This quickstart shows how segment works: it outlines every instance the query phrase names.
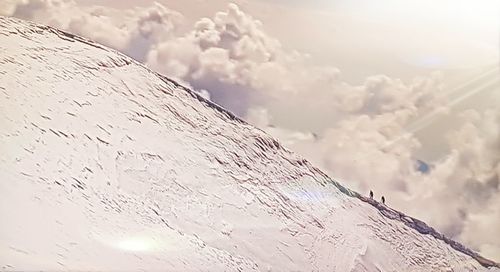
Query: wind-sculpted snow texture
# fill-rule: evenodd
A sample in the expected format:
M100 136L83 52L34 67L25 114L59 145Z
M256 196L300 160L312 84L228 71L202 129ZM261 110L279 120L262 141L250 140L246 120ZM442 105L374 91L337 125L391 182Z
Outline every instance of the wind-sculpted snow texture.
M301 157L287 150L271 137L172 81L151 71L122 54L87 40L51 28L9 18L0 18L0 267L4 270L95 270L134 271L138 270L195 271L450 271L497 270L452 247L449 242L421 232L403 220L404 216L387 216L384 209L333 181Z

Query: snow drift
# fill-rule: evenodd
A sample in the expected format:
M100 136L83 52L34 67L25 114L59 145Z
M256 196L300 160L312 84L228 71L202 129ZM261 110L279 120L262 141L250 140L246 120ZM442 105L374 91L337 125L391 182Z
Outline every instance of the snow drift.
M0 267L5 270L158 270L181 271L187 270L220 271L448 271L497 270L497 265L438 233L423 223L346 189L314 167L306 160L284 148L270 136L171 80L151 71L124 55L88 40L52 28L10 18L0 18Z

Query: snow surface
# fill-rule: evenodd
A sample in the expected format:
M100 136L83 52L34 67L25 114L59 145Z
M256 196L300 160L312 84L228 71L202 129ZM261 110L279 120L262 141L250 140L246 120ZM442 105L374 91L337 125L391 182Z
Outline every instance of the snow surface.
M0 266L4 270L31 270L196 271L474 271L500 271L471 251L439 235L424 224L344 188L299 156L285 149L273 138L185 88L115 51L79 37L51 28L10 18L0 18Z

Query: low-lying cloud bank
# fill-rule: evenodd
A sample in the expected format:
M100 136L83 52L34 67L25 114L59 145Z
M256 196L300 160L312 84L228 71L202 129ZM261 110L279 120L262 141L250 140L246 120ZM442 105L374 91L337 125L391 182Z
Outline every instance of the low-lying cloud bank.
M185 26L183 15L158 3L145 8L138 8L122 11L100 6L79 6L71 0L22 0L0 3L0 14L36 21L76 33L124 52L153 69L181 81L240 116L273 134L291 148L298 151L337 178L360 192L372 189L379 195L384 193L390 205L427 221L446 234L475 248L488 257L500 260L500 185L500 109L496 108L481 111L469 110L463 113L461 126L445 135L450 150L441 160L432 163L428 171L419 171L416 154L421 145L418 139L405 128L433 111L437 117L448 112L446 96L443 94L439 74L426 78L418 78L409 83L381 75L368 78L363 85L355 86L342 81L340 71L334 67L313 65L305 54L284 49L280 42L266 33L261 22L246 14L235 4L211 17L198 19L190 31L180 31Z

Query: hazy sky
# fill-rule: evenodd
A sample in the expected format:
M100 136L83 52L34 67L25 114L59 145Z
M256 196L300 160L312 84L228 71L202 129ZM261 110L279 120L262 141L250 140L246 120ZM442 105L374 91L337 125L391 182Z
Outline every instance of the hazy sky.
M330 175L362 193L372 189L379 195L383 193L391 206L423 219L447 235L464 242L488 257L500 259L500 147L500 87L499 74L500 1L492 0L327 0L305 1L275 0L235 1L231 4L224 0L119 1L23 0L0 2L0 13L51 25L86 37L121 51L155 70L179 81L276 137L288 147L303 155ZM417 168L419 159L427 162L431 168L423 173Z
M284 0L261 1L194 0L174 1L158 0L163 4L182 13L188 22L193 23L202 17L210 17L216 12L222 10L231 2L236 3L255 18L261 20L266 31L280 40L285 48L296 50L310 54L312 61L322 64L334 65L340 69L344 78L353 83L360 83L368 76L376 74L385 74L405 79L409 79L420 74L426 74L435 69L450 71L445 75L454 76L456 69L469 69L493 64L498 62L500 23L500 1L492 0L408 0L404 1L394 0L373 1L365 0L316 0L312 1ZM97 1L79 0L81 4L91 5L96 4L121 8L150 5L153 1L147 0L117 1L111 0Z

